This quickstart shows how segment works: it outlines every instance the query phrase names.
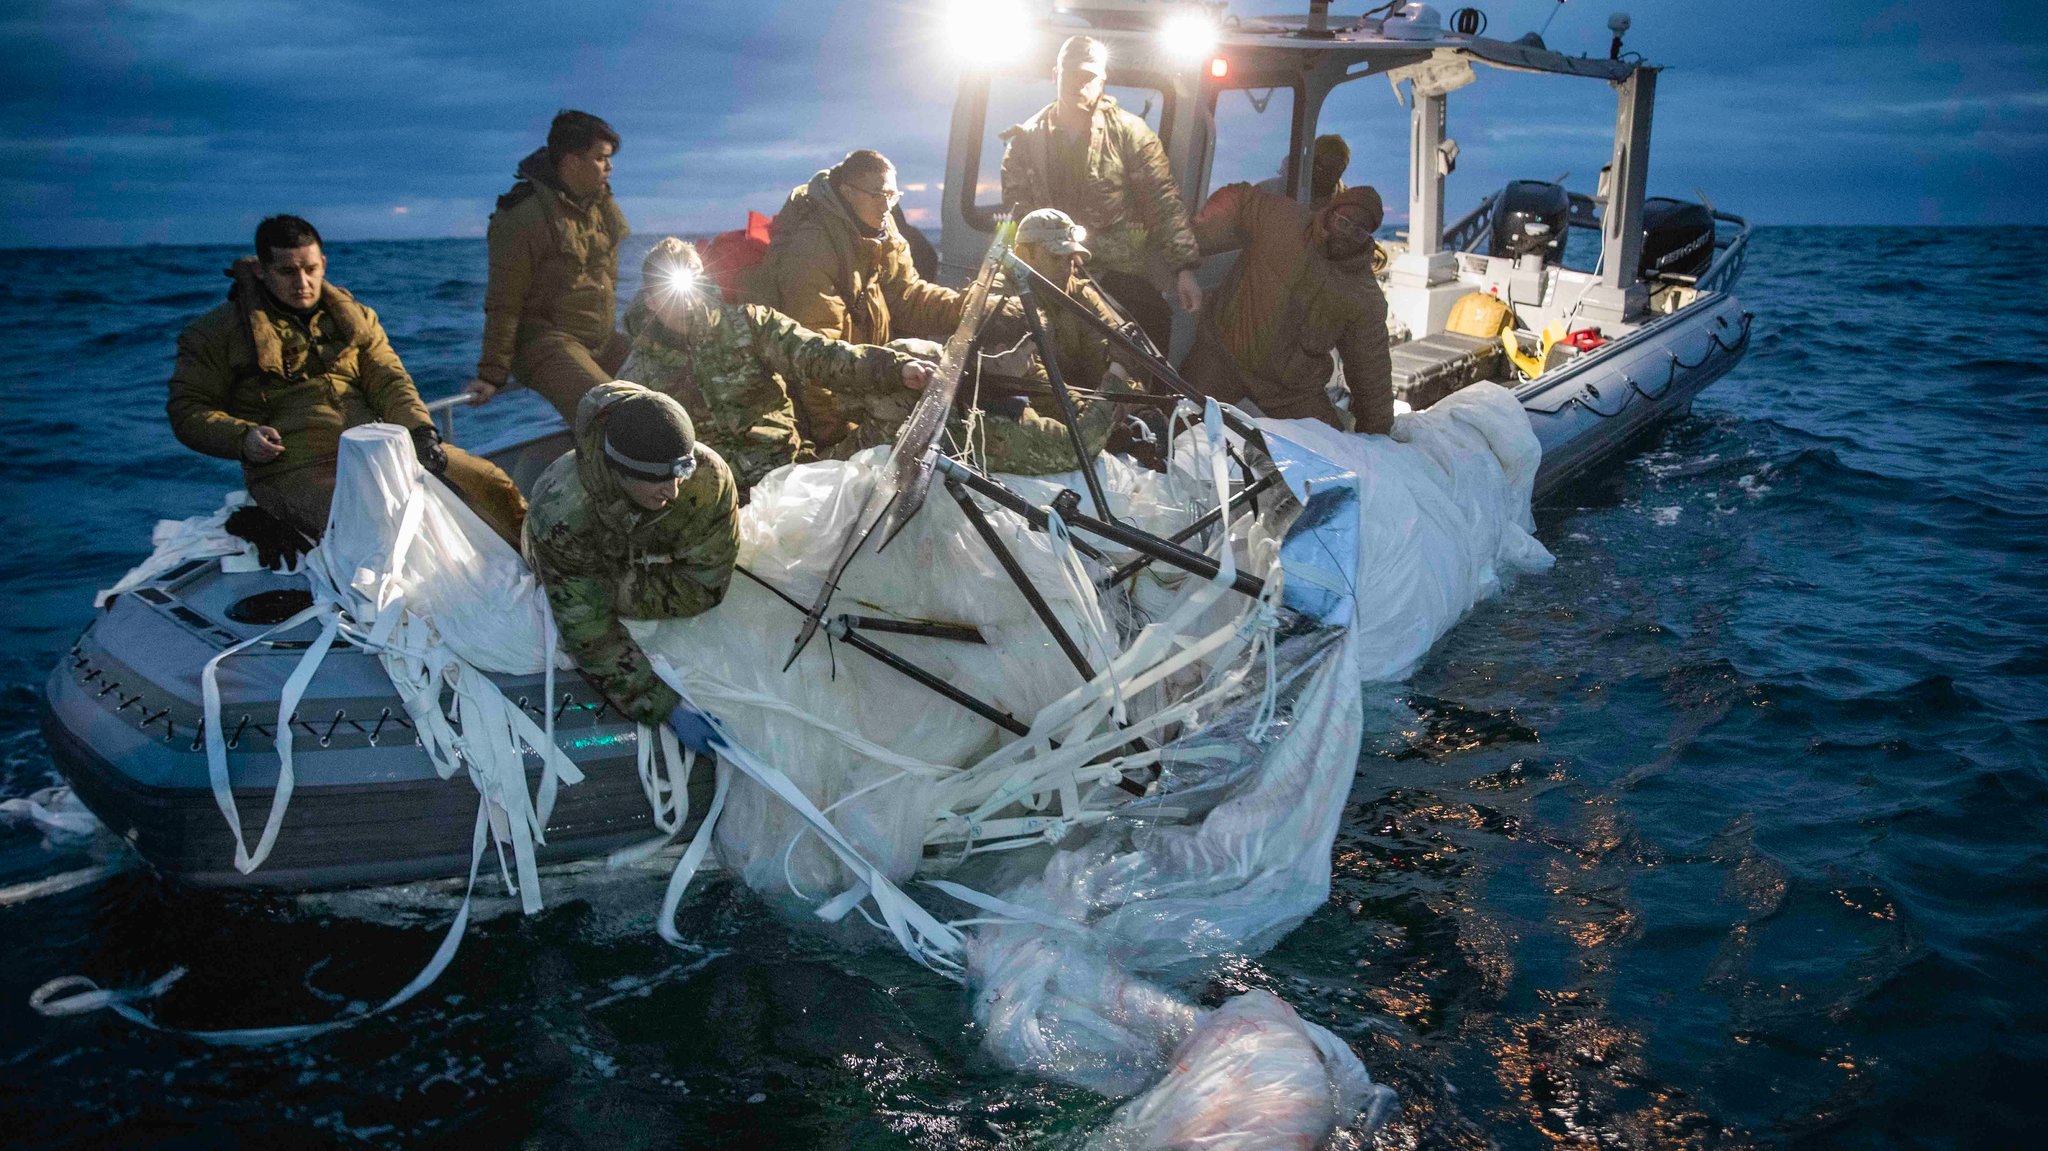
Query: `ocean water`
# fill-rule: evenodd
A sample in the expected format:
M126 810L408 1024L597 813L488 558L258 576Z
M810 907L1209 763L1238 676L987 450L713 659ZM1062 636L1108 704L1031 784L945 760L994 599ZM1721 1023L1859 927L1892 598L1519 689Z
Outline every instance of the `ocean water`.
M2038 1147L2048 1041L2048 369L2034 271L2048 255L2048 231L1761 229L1739 294L1759 318L1748 359L1642 454L1538 517L1558 565L1475 610L1406 683L1371 690L1385 728L1362 757L1337 846L1331 900L1269 954L1221 962L1191 988L1206 1001L1268 987L1347 1039L1404 1106L1378 1143L1403 1148ZM522 1146L1059 1147L1075 1144L1114 1103L1003 1071L980 1054L961 992L887 949L853 947L783 923L730 883L703 884L681 916L703 954L676 952L651 934L660 877L633 873L555 890L543 916L499 915L476 927L436 987L394 1015L290 1048L220 1051L141 1030L108 1015L45 1021L25 1005L34 986L67 973L130 986L184 964L192 971L155 1009L166 1023L199 1028L319 1019L390 994L435 948L447 909L182 892L140 871L0 911L0 1120L9 1146ZM154 518L211 510L235 472L175 444L160 404L179 325L221 297L224 248L0 253L0 408L8 417L0 459L0 798L57 781L35 723L43 677L91 615L90 596L142 556ZM429 397L466 380L480 327L480 243L334 244L331 274L377 308ZM0 831L0 885L57 874L89 862L21 829ZM509 396L460 425L465 436L533 414L532 399Z

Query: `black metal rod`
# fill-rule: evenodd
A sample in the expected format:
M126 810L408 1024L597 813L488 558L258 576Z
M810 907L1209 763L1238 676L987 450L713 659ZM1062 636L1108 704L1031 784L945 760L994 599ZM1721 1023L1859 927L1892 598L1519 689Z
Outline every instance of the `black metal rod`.
M1042 595L1031 582L1013 555L997 534L980 507L960 483L949 474L947 489L1022 595L1050 632L1058 645L1085 681L1092 681L1097 673Z
M1219 507L1210 511L1166 538L1166 543L1179 544L1220 521L1225 508ZM1140 555L1120 566L1098 581L1098 587L1111 588L1155 561L1156 557L1149 555ZM1235 507L1241 501L1255 501L1258 494L1279 481L1278 473L1269 473L1230 497L1227 507Z
M1157 395L1135 391L1113 392L1069 386L1067 390L1074 398L1120 405L1173 409L1181 402L1178 397ZM1033 398L1049 398L1052 394L1050 389L1028 378L993 372L983 372L980 377L983 382L1008 394L1022 395Z
M852 627L834 629L841 642L1011 733L1019 736L1028 735L1030 728L1013 716L959 689L868 639Z
M920 620L905 620L843 613L839 618L851 626L870 632L892 633L975 644L986 644L986 639L978 629L972 626Z
M1081 435L1078 411L1058 365L1056 351L1039 312L1035 291L1029 281L1021 281L1019 297L1029 333L1039 349L1041 364L1061 412L1075 457L1097 515L1111 522L1115 520L1101 487L1092 458L1087 451ZM1012 252L1006 259L1010 268L1032 270Z
M1130 368L1136 368L1171 391L1197 404L1205 403L1206 397L1186 381L1163 357L1140 345L1128 334L1106 322L1090 308L1076 300L1033 269L1018 260L1010 271L1020 281L1081 320L1083 324L1108 341L1123 356L1113 356ZM1224 424L1248 439L1260 437L1258 428L1226 408L1222 412Z
M1206 579L1214 579L1221 572L1217 560L1168 542L1163 538L1117 523L1098 520L1077 511L1063 517L1069 526L1085 530L1120 546L1151 556L1157 561L1188 571ZM1027 501L1001 484L942 457L938 467L949 477L949 484L956 482L1027 518L1042 530L1045 519L1044 509L1035 508ZM1231 584L1235 590L1252 597L1262 596L1266 584L1258 578L1239 571ZM1083 541L1074 540L1077 550Z
M1046 508L1034 505L1005 486L984 476L956 460L941 456L936 465L939 470L967 485L999 506L1018 515L1035 529L1042 532L1049 530L1049 519ZM1077 551L1098 562L1106 562L1107 557L1100 549L1082 539L1072 539L1072 543Z

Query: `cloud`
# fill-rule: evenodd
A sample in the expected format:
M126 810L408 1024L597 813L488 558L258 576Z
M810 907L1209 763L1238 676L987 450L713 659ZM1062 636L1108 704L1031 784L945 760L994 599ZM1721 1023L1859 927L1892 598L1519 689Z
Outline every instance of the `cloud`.
M538 144L555 109L580 106L607 116L625 136L616 185L638 229L695 230L734 226L747 208L774 211L789 188L852 147L877 147L895 158L906 182L932 185L906 206L936 215L955 74L933 45L926 0L711 0L683 5L620 0L508 5L471 0L13 0L0 14L9 70L0 85L0 245L240 240L258 217L282 209L313 215L336 238L477 235L519 158ZM2048 102L2048 7L1961 0L1940 7L1886 0L1741 10L1677 0L1634 0L1629 47L1669 66L1661 78L1652 188L1701 188L1766 220L1916 220L1932 202L1946 219L2048 222L2040 109ZM1604 161L1614 102L1601 86L1488 72L1452 99L1452 133L1465 143L1452 209L1508 179L1571 172L1584 183ZM1358 175L1398 195L1407 124L1380 81L1365 79L1333 95L1324 122L1354 138ZM1512 37L1557 14L1547 38L1563 51L1605 51L1605 10L1540 0L1490 3L1494 34ZM1299 11L1299 0L1252 1L1232 10ZM1241 159L1261 174L1273 163L1262 154Z

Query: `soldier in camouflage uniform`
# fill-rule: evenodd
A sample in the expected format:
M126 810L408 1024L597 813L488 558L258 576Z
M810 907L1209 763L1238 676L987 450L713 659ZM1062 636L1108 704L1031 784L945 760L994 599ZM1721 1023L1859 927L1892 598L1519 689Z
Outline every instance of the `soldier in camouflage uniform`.
M983 392L981 410L971 426L957 421L954 436L980 452L987 471L1017 475L1043 475L1074 471L1080 466L1057 400L1049 396L1004 396L999 386ZM1024 262L1113 327L1124 323L1082 270L1087 230L1056 209L1039 209L1020 220L1014 252ZM1069 387L1119 393L1130 390L1129 378L1110 359L1107 341L1064 308L1041 302L1040 309L1062 378ZM1101 453L1115 423L1117 405L1107 399L1075 398L1080 433L1089 461ZM1020 377L1037 389L1050 388L1050 378L1032 341L987 365L992 373ZM986 344L1008 346L1025 332L1017 300L1012 299L989 327Z
M579 404L575 424L576 448L551 464L534 486L524 539L526 557L545 587L563 643L586 675L623 714L646 724L673 720L680 697L658 677L620 619L686 618L711 609L722 601L738 554L737 494L729 468L716 451L695 439L688 414L671 398L629 382L612 382L593 388Z
M1004 204L1017 216L1046 207L1061 209L1086 228L1095 254L1096 278L1133 316L1158 347L1168 347L1172 317L1159 289L1173 283L1181 309L1191 314L1200 310L1202 294L1193 275L1201 256L1161 141L1142 118L1125 110L1103 92L1109 55L1106 46L1088 36L1073 36L1061 44L1056 63L1057 98L1025 122L1005 130L1001 178Z
M825 338L766 306L722 304L695 248L670 236L655 246L643 265L643 285L627 314L626 327L634 345L620 374L677 399L690 412L703 438L731 462L742 494L777 467L807 457L790 394L796 386L828 401L840 426L825 454L840 459L861 448L889 441L902 417L886 418L930 378L930 367L907 355L881 347L856 345Z

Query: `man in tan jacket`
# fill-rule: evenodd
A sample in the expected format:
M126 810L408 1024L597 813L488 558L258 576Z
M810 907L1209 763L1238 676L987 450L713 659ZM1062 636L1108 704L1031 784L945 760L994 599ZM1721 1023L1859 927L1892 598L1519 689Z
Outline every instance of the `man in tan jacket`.
M1171 282L1183 311L1199 312L1202 294L1193 273L1201 257L1161 142L1142 118L1120 108L1105 92L1108 47L1087 36L1073 36L1062 43L1056 62L1056 99L1025 122L1006 130L1002 171L1003 201L1018 219L1039 208L1059 208L1086 230L1093 255L1094 280L1125 308L1159 347L1168 347L1172 316L1159 287Z
M766 257L743 282L742 302L769 306L819 335L857 345L891 345L914 354L921 350L896 343L903 339L945 341L959 324L962 306L960 292L925 281L914 266L909 246L892 219L891 210L900 198L895 167L879 152L862 148L792 191L777 217ZM797 383L792 396L803 438L821 455L830 455L849 431L843 404L821 384ZM890 396L906 405L910 396Z
M482 354L467 391L479 405L513 382L533 388L572 424L580 397L598 384L610 381L630 350L627 338L616 329L618 248L630 231L608 183L620 137L603 119L567 109L554 118L545 147L527 156L518 167L518 181L499 199L488 228L489 266Z
M1217 290L1181 372L1191 386L1223 402L1252 405L1271 418L1315 418L1344 430L1384 434L1392 427L1393 399L1386 303L1372 268L1377 246L1372 234L1382 220L1378 192L1366 185L1338 191L1319 211L1240 182L1217 191L1197 216L1193 227L1205 253L1242 249L1238 260ZM1327 394L1333 350L1341 362L1350 395L1349 422Z
M227 301L190 324L179 337L176 366L169 384L167 412L177 438L200 453L242 462L247 490L258 506L311 540L323 534L334 490L339 437L347 428L375 421L409 428L420 464L455 488L492 528L517 547L526 504L510 477L493 464L443 443L375 313L325 278L326 263L320 237L310 223L293 215L266 218L256 231L257 258L240 260L228 271L234 282Z

